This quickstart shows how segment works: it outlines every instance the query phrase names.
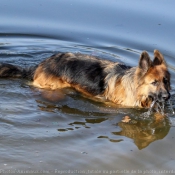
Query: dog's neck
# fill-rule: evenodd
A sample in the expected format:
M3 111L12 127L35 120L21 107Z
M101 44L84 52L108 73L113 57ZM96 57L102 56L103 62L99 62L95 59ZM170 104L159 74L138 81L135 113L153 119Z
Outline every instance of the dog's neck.
M108 81L108 85L104 94L107 100L114 102L115 104L119 104L125 106L142 106L139 100L140 99L136 100L136 95L137 94L136 90L137 88L134 81L135 81L134 77L135 75L136 67L128 69L126 71L111 77Z

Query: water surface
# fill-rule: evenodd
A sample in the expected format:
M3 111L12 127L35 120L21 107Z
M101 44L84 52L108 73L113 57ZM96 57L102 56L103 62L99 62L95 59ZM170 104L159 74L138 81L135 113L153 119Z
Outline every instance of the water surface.
M174 151L175 147L174 129L175 123L175 117L172 113L168 103L165 108L168 117L159 122L155 121L153 116L143 119L143 113L147 111L143 109L138 109L116 108L92 101L84 98L70 89L66 90L47 91L32 87L29 82L24 80L4 79L0 79L0 167L4 172L8 170L14 171L27 170L41 171L43 175L49 173L66 174L133 174L137 173L148 174L160 174L162 171L175 171L174 167L175 155ZM25 67L36 65L44 59L58 52L78 52L101 57L107 59L124 63L131 66L136 66L141 52L145 49L153 57L153 49L159 49L164 55L168 63L171 74L172 90L171 89L173 108L175 101L175 52L174 48L175 34L174 36L175 26L174 19L175 13L174 9L175 1L171 0L167 3L159 0L151 1L142 1L138 0L128 1L117 1L93 0L85 1L77 0L71 1L51 0L26 1L18 0L14 1L6 0L1 0L0 5L0 62L11 63ZM127 115L131 116L133 122L128 124L121 122L122 118ZM168 172L164 172L164 174L171 174Z

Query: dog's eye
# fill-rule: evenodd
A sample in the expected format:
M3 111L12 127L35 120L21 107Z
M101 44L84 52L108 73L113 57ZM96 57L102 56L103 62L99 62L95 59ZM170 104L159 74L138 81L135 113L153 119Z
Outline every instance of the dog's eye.
M156 86L158 85L158 81L156 80L150 83L153 85Z

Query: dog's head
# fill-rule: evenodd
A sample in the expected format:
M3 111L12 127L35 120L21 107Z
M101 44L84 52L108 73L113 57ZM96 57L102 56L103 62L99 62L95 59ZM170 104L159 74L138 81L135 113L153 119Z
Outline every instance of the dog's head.
M140 57L140 58L138 67L136 71L136 81L138 85L137 90L137 95L141 103L142 108L143 107L150 107L150 105L153 101L160 102L164 102L170 98L170 92L169 94L170 88L170 74L168 71L167 65L162 54L157 50L154 50L154 57L153 62L150 58L147 52L143 51Z

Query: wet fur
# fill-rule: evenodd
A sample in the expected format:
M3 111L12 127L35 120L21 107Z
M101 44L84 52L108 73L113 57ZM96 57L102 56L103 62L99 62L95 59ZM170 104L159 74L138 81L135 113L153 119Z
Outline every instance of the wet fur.
M116 104L126 106L149 107L152 101L157 98L157 99L162 98L160 94L166 94L169 99L170 81L170 75L168 71L167 66L164 59L162 54L158 50L154 50L154 60L152 61L149 56L147 52L143 51L140 57L139 63L137 67L130 67L119 63L101 59L91 56L81 54L65 53L59 53L50 57L42 62L37 66L27 70L19 67L8 64L0 64L0 77L8 77L27 78L33 81L33 85L40 88L56 90L55 89L71 87L91 98L102 101L110 101ZM156 86L152 82L158 82Z

